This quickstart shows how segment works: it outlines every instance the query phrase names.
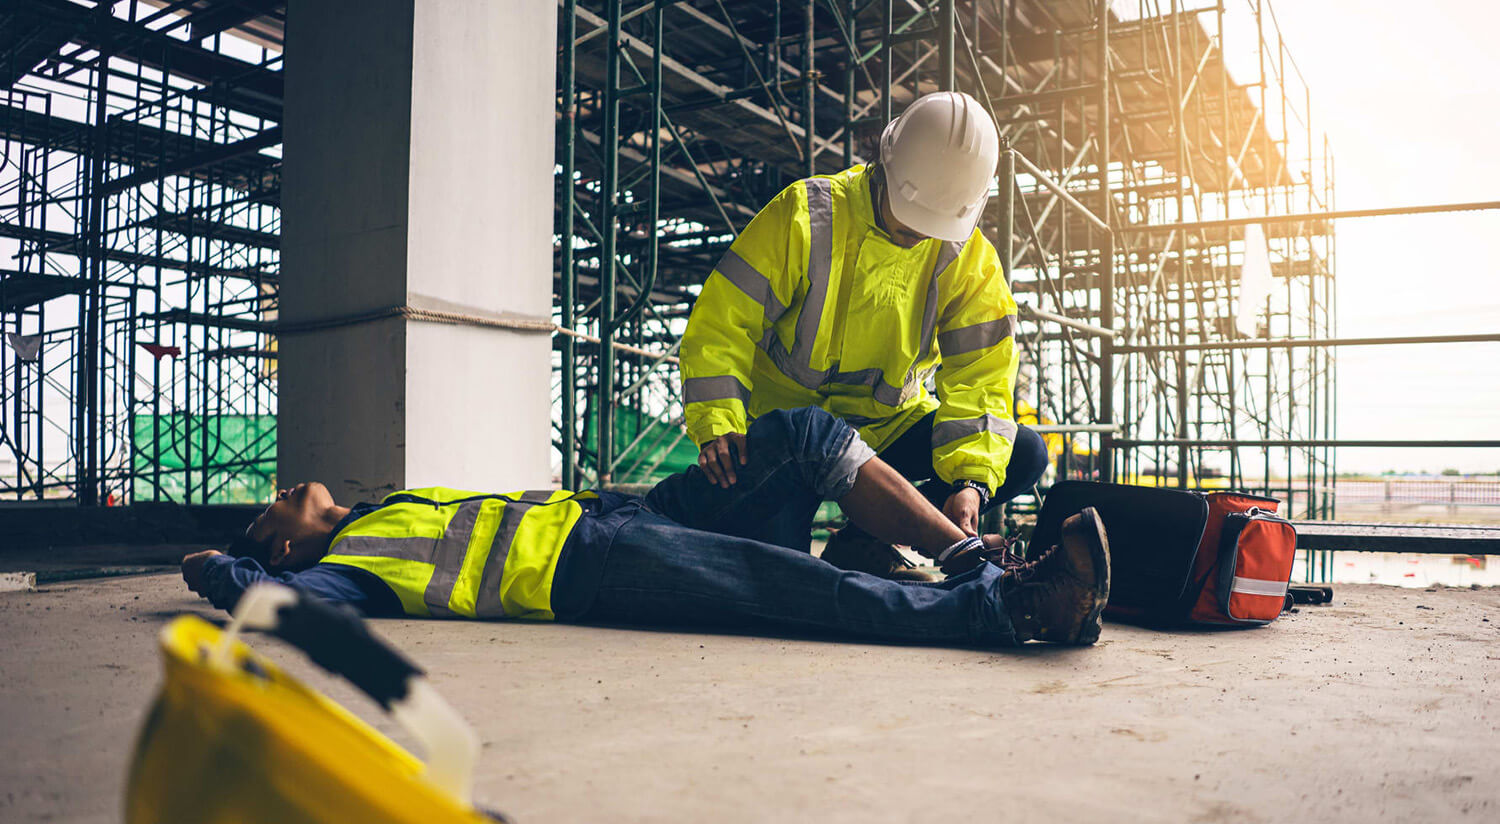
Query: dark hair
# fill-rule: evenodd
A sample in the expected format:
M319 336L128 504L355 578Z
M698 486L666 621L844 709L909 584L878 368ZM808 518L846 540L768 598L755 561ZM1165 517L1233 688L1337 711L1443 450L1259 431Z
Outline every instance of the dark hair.
M269 566L270 546L270 540L256 541L248 535L249 526L247 526L246 531L237 536L229 545L226 550L226 554L236 558L250 558L264 567Z

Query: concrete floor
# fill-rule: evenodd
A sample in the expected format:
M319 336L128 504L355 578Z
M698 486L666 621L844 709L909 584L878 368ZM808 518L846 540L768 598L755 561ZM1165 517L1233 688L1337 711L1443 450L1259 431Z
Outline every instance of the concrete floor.
M477 727L485 744L478 777L479 799L527 824L573 821L1116 821L1231 822L1500 820L1500 589L1425 591L1343 585L1331 607L1306 607L1266 630L1167 634L1111 625L1096 649L1028 648L993 652L529 624L383 621L376 628L430 670L438 686ZM129 749L160 676L154 635L176 613L212 613L169 574L53 584L34 592L0 593L0 821L116 821ZM252 643L369 719L374 706L270 638L254 637Z

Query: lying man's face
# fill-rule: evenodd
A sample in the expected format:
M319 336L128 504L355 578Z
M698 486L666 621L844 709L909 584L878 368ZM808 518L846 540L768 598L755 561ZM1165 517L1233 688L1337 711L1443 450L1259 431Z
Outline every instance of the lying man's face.
M244 536L231 547L230 554L255 558L268 569L296 571L312 566L323 555L328 543L328 524L323 515L336 504L328 489L322 483L308 482L279 492L277 498L248 527Z

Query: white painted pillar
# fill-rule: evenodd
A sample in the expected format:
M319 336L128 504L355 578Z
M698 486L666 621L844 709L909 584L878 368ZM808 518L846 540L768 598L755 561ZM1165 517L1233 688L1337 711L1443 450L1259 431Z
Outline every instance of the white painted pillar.
M288 4L282 221L281 321L278 432L278 482L324 481L340 501L371 500L396 489L437 484L490 492L550 485L550 337L541 333L413 320L392 313L403 306L492 319L547 320L551 309L556 0L371 0L343 3L297 0ZM381 319L331 323L385 314Z

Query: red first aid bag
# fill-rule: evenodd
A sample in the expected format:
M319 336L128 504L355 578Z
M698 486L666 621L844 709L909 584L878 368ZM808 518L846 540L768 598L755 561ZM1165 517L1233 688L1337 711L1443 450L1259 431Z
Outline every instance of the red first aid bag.
M1056 483L1044 500L1030 546L1045 547L1058 542L1062 521L1086 507L1094 506L1103 521L1110 545L1112 585L1106 616L1112 619L1149 625L1264 626L1277 618L1290 604L1288 593L1296 546L1294 526L1277 514L1278 500L1239 492L1200 493L1169 489L1076 481Z
M1280 502L1273 499L1232 492L1207 493L1208 516L1195 559L1193 578L1198 595L1186 615L1187 620L1200 624L1229 625L1263 625L1271 622L1286 608L1289 584L1295 554L1296 534L1292 524L1275 514Z

